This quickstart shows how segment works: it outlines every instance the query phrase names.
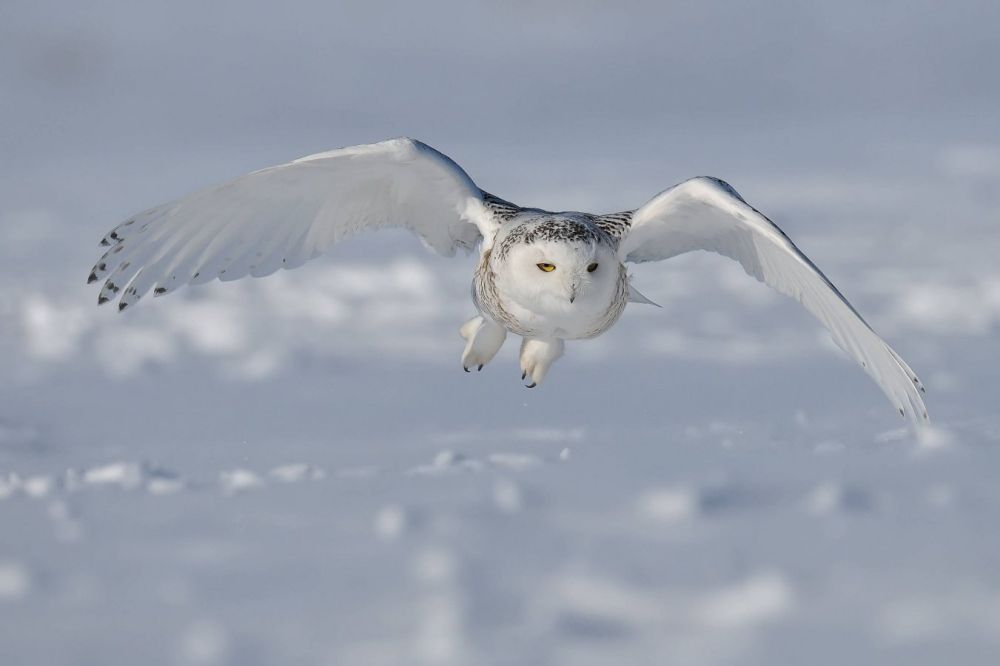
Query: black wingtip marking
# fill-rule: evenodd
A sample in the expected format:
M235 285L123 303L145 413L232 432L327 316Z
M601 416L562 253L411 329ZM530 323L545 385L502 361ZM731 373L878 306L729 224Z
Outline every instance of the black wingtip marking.
M898 412L899 410L900 415L905 417L905 413L903 408L899 408Z
M128 307L128 303L123 302L120 302L118 307L119 313Z
M98 305L102 305L110 300L109 298L103 296L99 296L97 301Z
M87 282L87 284L91 284L99 279L95 272L91 272L88 277Z
M111 245L111 243L106 239L108 238L102 238L99 244L99 245L103 247L107 247Z

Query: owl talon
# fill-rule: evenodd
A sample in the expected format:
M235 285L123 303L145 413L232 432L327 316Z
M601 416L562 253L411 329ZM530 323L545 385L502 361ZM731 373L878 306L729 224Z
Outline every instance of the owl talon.
M541 383L552 364L564 353L564 342L560 339L524 338L521 346L520 361L522 372L522 380L527 379L531 382L526 388L533 388Z
M497 353L505 340L507 331L492 321L481 316L478 316L464 323L460 330L460 335L467 341L462 358L462 364L468 373L472 367L476 367L479 372Z

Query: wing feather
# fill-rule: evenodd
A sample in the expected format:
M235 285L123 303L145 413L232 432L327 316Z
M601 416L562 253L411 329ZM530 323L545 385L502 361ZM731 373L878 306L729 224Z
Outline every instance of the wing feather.
M249 275L265 276L281 268L294 268L319 255L330 246L360 231L385 227L409 228L432 250L449 257L459 248L470 250L486 234L493 234L495 224L483 204L483 194L457 163L430 147L412 139L395 140L325 152L254 172L215 187L139 213L111 230L100 242L109 248L93 267L87 282L104 279L99 304L119 297L119 310L131 306L152 288L156 296L166 294L185 284L200 284L214 279L233 280Z
M781 229L751 206L728 184L718 179L701 177L686 181L665 191L634 212L629 230L620 243L619 254L623 260L637 262L661 260L694 250L710 251L737 260L748 274L802 303L829 331L836 344L859 363L901 413L917 424L928 420L922 396L923 386L912 370L887 343L883 341L821 271L792 242Z

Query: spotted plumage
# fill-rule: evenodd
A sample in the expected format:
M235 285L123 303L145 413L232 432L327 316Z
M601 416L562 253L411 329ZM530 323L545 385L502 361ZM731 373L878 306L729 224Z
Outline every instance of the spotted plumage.
M279 269L294 268L321 254L326 248L364 230L403 226L419 236L428 248L446 256L479 248L480 257L472 280L472 299L479 313L459 329L466 343L461 362L465 370L487 366L510 333L522 336L520 370L529 387L537 386L564 351L564 341L594 337L614 326L629 302L651 303L630 285L625 264L666 259L695 249L716 252L739 262L747 273L801 302L831 333L835 342L875 381L900 412L919 421L926 420L920 381L905 362L872 330L829 281L777 226L746 203L731 186L715 178L693 178L662 192L638 209L615 213L551 212L517 205L480 189L453 160L417 140L400 139L320 153L255 172L133 216L99 240L105 251L87 275L87 282L105 281L98 296L99 305L117 298L119 311L129 309L151 290L154 296L168 295L182 285L269 275Z

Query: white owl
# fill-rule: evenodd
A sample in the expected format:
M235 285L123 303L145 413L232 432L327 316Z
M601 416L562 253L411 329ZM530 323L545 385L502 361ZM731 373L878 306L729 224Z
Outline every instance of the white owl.
M353 233L383 227L405 227L416 233L428 247L445 256L478 247L480 258L472 283L473 300L480 314L460 327L466 342L462 367L480 369L494 357L510 331L523 337L519 363L528 387L537 386L564 350L564 340L596 337L615 324L628 302L650 302L630 286L624 263L661 260L694 250L709 250L738 261L749 274L803 304L830 332L836 344L856 360L901 412L919 423L927 420L920 381L906 363L876 334L816 266L773 223L748 204L725 181L698 177L668 188L634 211L602 215L523 208L482 191L454 161L427 145L411 139L398 139L317 154L258 171L135 215L103 237L101 244L109 248L92 269L88 282L105 279L97 302L105 303L119 295L119 311L132 306L151 289L159 297L183 285L268 275L278 269L297 267Z

